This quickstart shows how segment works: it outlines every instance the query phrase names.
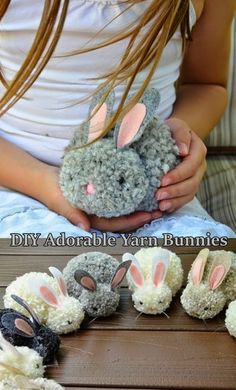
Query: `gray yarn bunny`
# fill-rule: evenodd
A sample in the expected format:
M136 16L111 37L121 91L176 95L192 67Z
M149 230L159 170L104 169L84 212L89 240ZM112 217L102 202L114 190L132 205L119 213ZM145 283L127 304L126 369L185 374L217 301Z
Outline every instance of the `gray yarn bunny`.
M172 169L180 162L178 149L171 135L170 128L154 115L160 101L160 94L154 87L146 90L141 99L112 130L108 135L90 145L74 150L70 148L74 146L80 147L96 139L102 131L107 120L112 114L115 96L113 91L96 114L76 132L65 154L60 174L60 185L63 193L73 206L83 209L86 213L108 218L126 215L139 210L151 211L159 208L155 195L156 191L159 187L162 176ZM89 119L101 100L105 90L101 90L93 99L89 111Z

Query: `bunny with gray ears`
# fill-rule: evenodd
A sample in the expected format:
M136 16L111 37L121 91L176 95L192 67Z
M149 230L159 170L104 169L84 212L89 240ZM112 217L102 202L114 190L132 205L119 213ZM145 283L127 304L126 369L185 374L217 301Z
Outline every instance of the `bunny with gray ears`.
M127 261L121 264L113 257L107 254L98 252L89 252L77 256L69 261L63 272L64 277L67 285L68 293L78 299L82 304L84 309L89 316L96 317L103 317L108 316L115 312L119 303L120 297L119 290L118 288L125 276L132 261Z
M142 210L151 211L159 208L155 195L156 191L159 187L162 176L175 167L180 162L178 149L172 137L168 126L154 116L160 101L160 95L156 89L152 88L146 90L141 99L116 125L108 135L91 144L86 145L100 136L109 117L111 117L115 99L114 90L108 97L101 107L97 110L98 105L106 89L101 90L92 100L87 121L75 134L65 154L60 174L60 186L65 197L72 205L85 211L86 213L108 218L129 214L135 211ZM73 146L78 148L73 150Z

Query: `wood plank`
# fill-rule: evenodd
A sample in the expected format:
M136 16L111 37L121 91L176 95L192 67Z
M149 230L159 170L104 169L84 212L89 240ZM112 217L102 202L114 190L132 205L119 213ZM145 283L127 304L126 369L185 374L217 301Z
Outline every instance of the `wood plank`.
M30 271L39 272L48 272L48 267L53 265L57 267L62 270L73 256L69 255L40 255L36 256L30 255L29 256L21 255L16 256L12 255L0 255L0 287L6 286L13 280L18 276ZM191 253L184 253L180 255L184 270L184 280L186 280L187 275L191 265L197 254ZM121 259L121 254L116 254L118 255L113 255L120 261ZM124 281L121 286L126 286L128 282Z
M10 246L12 240L8 239L0 239L0 253L5 255L9 254L16 255L35 255L33 256L42 255L52 255L56 254L63 255L70 255L72 257L80 253L89 251L93 250L104 251L110 254L121 254L127 251L129 251L133 253L140 249L140 246L136 247L129 246L127 247L123 246L124 240L118 238L115 247L108 246L102 247L88 247L84 246L80 247L72 246L73 247L67 246L44 246L45 242L45 239L39 239L37 247L27 246L29 247L20 246L14 247ZM188 245L186 243L183 245L174 245L166 248L178 253L198 253L200 247ZM236 251L236 239L227 239L228 244L225 246L221 246L221 249ZM216 242L216 246L208 245L207 246L211 250L216 249L217 241ZM163 240L158 238L158 243L161 247L163 244Z
M171 389L235 389L236 377L235 363L236 359L236 342L227 334L206 332L162 332L150 331L146 332L134 331L102 331L87 330L79 333L79 337L68 336L63 338L63 343L58 367L49 367L48 375L64 385L72 386L111 387Z
M225 312L221 313L213 319L205 321L192 318L185 313L179 301L179 296L174 299L170 307L166 312L167 316L163 315L158 315L154 316L144 315L140 316L133 306L130 294L127 288L121 288L121 295L120 304L115 314L107 318L99 318L95 320L89 318L84 321L81 327L83 329L87 329L100 330L104 329L109 330L161 330L159 331L166 330L173 331L177 330L182 331L200 331L205 332L209 331L218 332L226 332L225 323L224 325ZM0 288L0 308L3 308L2 298L5 290L4 288Z

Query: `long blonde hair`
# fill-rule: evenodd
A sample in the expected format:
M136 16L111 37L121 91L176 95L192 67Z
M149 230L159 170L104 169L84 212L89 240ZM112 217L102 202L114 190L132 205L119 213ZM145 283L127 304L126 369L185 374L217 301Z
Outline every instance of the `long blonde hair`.
M183 43L183 48L187 38L190 38L189 17L189 0L153 0L136 24L107 41L102 42L95 47L86 48L70 54L71 55L76 55L107 46L118 41L129 38L129 43L117 67L110 73L104 75L104 81L103 86L107 85L107 91L101 103L102 104L112 89L118 84L122 82L126 83L125 89L117 110L106 126L102 135L106 134L123 115L137 103L150 81L158 65L163 50L166 45L178 27L180 27ZM0 116L5 113L24 95L40 74L52 56L62 32L70 0L45 0L42 16L32 45L14 79L10 81L5 80L0 69L0 80L5 87L6 91L0 101ZM126 99L138 73L150 64L150 69L145 80L137 92L126 106L125 104ZM2 0L0 7L0 19L5 14L12 0ZM144 2L147 0L122 0L120 1L127 4L127 9L134 4ZM138 39L141 31L146 25L150 26L142 37L142 39Z

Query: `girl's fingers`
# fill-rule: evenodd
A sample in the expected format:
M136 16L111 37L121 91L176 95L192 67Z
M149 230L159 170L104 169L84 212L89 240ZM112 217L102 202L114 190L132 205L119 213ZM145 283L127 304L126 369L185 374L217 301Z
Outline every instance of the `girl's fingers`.
M162 186L169 186L169 185L181 182L195 175L202 163L204 162L206 154L206 148L202 141L192 132L192 139L190 151L190 154L186 157L183 160L177 167L169 172L162 178L161 183Z
M137 212L127 216L123 216L115 218L105 219L107 218L99 218L93 215L90 219L91 221L91 225L95 228L103 231L122 232L126 232L137 228L142 226L147 223L151 222L151 220L157 218L161 216L161 211L156 211L155 213Z
M86 214L82 211L71 207L71 208L65 211L61 214L63 215L73 224L77 226L86 231L89 231L90 229L90 222Z
M177 118L170 118L165 121L167 125L171 128L172 135L175 140L177 145L179 149L180 156L187 156L189 152L190 148L191 140L192 136L190 128L189 128L185 122Z
M173 199L170 200L172 201L164 201L160 203L161 210L166 212L167 213L171 213L183 206L187 203L194 199L194 195L192 194L190 195L188 195Z
M160 207L162 211L164 211L165 205L165 203L161 201L170 200L191 194L195 195L198 189L198 187L203 177L205 170L205 162L203 162L196 174L192 177L180 183L175 184L164 188L160 188L157 192L156 197L158 201L160 201L159 207Z

